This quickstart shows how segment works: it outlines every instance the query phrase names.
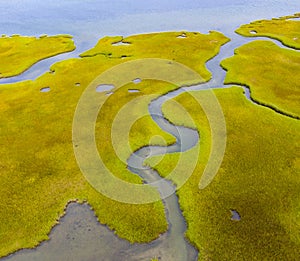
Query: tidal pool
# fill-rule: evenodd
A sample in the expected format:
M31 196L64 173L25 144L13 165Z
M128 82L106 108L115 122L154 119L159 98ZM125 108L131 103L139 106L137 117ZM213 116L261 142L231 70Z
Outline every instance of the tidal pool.
M132 82L136 84L140 83L142 80L139 78L135 78L137 79L133 79Z
M40 89L40 92L49 92L50 91L50 87L44 87Z
M240 215L236 210L231 210L230 209L232 216L231 220L236 221L240 221L241 220L241 216Z
M131 93L137 93L141 91L137 89L136 89L128 89L128 92Z

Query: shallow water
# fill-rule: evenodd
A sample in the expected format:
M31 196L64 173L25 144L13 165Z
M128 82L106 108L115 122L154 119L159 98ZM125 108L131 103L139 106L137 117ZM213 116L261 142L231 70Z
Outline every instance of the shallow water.
M93 261L97 260L102 261L106 261L110 260L117 261L135 261L139 260L144 261L149 261L154 257L159 257L163 256L167 258L161 260L176 260L175 254L165 251L170 248L168 244L173 244L173 241L165 242L165 234L150 244L131 244L127 241L119 238L109 229L99 223L89 205L85 204L81 205L76 203L70 203L66 210L67 214L60 220L60 224L53 229L50 235L50 240L43 243L37 248L33 250L23 250L0 260L29 261L54 261L52 260L61 261L77 260L84 261ZM189 254L189 260L195 260L196 257ZM159 250L155 246L161 246Z
M232 56L235 48L254 39L242 37L234 34L234 30L241 24L254 20L282 16L299 12L300 8L300 3L289 1L258 0L252 1L237 0L199 1L179 1L155 0L148 1L146 6L144 2L132 0L114 2L106 0L96 1L87 1L82 5L82 1L75 0L66 2L56 0L52 1L21 1L13 0L1 3L0 14L0 26L2 33L9 34L18 33L24 35L31 35L68 33L73 35L78 49L71 53L61 55L39 62L20 76L0 80L0 83L20 81L26 79L33 79L49 70L50 65L57 61L77 56L85 50L92 47L102 37L106 35L120 35L127 36L133 34L162 31L184 30L204 32L211 30L218 30L231 37L232 41L223 47L219 55L207 63L208 69L213 72L213 78L209 83L189 88L193 90L223 87L223 80L226 73L219 67L219 62L226 57ZM158 239L148 244L130 244L125 240L120 239L106 227L99 224L87 205L70 204L66 210L67 214L60 220L60 224L51 231L50 240L33 250L22 250L2 260L150 260L153 256L162 257L168 260L194 260L197 254L193 248L185 241L183 236L186 226L180 211L175 193L165 201L166 209L175 209L167 214L168 220L172 225L170 230ZM188 129L182 129L174 127L161 116L160 111L161 103L183 92L179 90L167 95L149 106L149 110L160 127L177 137L181 135L188 137L183 144L179 143L167 148L159 147L145 148L139 152L146 155L163 154L167 152L184 151L193 146L198 140L196 134ZM142 167L144 157L133 158L129 159L129 167L139 166L138 171L146 179L159 177L149 169ZM246 97L250 98L249 90L245 88Z
M199 136L197 131L185 127L173 125L163 117L161 109L162 105L166 100L166 96L163 96L149 103L149 112L156 123L164 130L176 137L176 143L169 146L146 146L133 153L129 158L127 162L129 170L141 176L146 183L154 184L160 180L160 184L153 185L158 189L164 204L169 227L168 233L165 235L164 244L159 244L153 248L153 252L157 255L161 250L165 251L161 255L162 260L187 261L196 259L197 253L196 249L191 246L184 236L187 227L179 205L176 193L176 186L169 181L162 179L156 171L144 165L144 160L149 157L159 155L163 155L167 153L171 153L185 151L196 145L199 139ZM173 96L175 97L181 91L179 90L169 93L167 99L169 99Z

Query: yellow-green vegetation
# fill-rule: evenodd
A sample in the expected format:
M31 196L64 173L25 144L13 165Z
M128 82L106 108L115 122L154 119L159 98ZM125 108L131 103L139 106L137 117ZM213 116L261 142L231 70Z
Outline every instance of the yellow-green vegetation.
M84 55L80 58L67 60L54 64L49 71L36 79L12 84L0 85L1 100L0 105L0 180L1 184L0 195L0 257L21 248L34 247L41 241L47 239L51 228L62 214L65 206L69 200L87 201L93 208L100 222L107 225L121 237L133 242L146 242L152 240L168 228L162 202L140 205L133 205L117 202L103 196L90 186L81 173L74 157L72 138L72 122L77 103L84 90L99 74L112 67L123 62L144 57L162 57L177 61L190 61L190 57L200 57L186 64L195 67L200 74L208 78L209 74L202 63L213 57L228 39L221 34L213 33L206 35L186 33L188 37L178 41L176 37L179 33L162 33L153 37L146 35L139 37L137 43L132 42L131 46L114 46L103 43L104 49L112 55ZM99 152L114 174L130 182L141 183L141 179L127 170L125 164L115 156L109 136L113 119L120 107L118 103L123 104L144 93L152 93L156 97L177 87L173 85L154 81L143 81L140 85L141 93L130 93L126 90L134 87L130 84L114 91L100 111L96 130ZM146 126L142 127L141 124L150 124L150 118L146 116L132 126L130 137L138 137L132 145L134 150L148 141L155 131L168 142L172 142L172 138L158 129L153 122L153 127ZM135 105L135 112L144 113L148 101L146 97L141 103ZM43 93L39 89L49 87L51 91ZM144 37L148 47L142 49ZM188 52L171 52L182 48ZM121 155L128 156L128 152L120 150ZM96 49L102 48L102 39ZM103 38L112 42L115 38ZM104 97L105 93L94 93ZM152 45L152 53L147 48ZM162 43L166 44L165 48L160 47Z
M71 36L67 35L47 36L41 36L40 38L32 37L25 37L16 35L11 37L4 36L0 37L0 78L15 76L20 74L32 66L32 65L41 60L47 58L63 53L73 51L75 48L75 46Z
M234 56L224 60L221 63L222 67L228 71L225 80L225 84L239 84L249 86L251 93L251 98L257 102L268 106L280 112L296 118L300 118L300 108L299 103L300 87L300 83L298 78L298 74L300 70L300 53L296 51L278 47L277 45L269 41L254 41L236 49Z
M188 94L183 94L175 99L192 115L200 132L201 142L198 164L190 179L178 192L180 204L188 225L187 236L192 243L199 249L199 260L296 260L300 255L300 239L299 235L300 223L300 160L299 136L300 126L299 121L281 115L267 108L255 105L245 98L242 87L214 90L223 109L227 127L227 146L223 162L217 174L211 184L203 190L199 189L198 184L206 163L203 159L208 158L210 147L210 129L205 115L198 103ZM173 114L176 104L171 100L164 104L163 109L165 115L174 123L184 122L183 113ZM174 168L178 154L164 156L164 160L155 166L163 176L167 175L171 164ZM231 220L230 210L237 210L241 217L239 222ZM194 97L205 98L207 91L192 92ZM189 161L185 165L188 170Z
M177 32L157 33L136 35L125 38L120 36L114 37L106 37L100 40L94 48L82 54L81 57L90 57L98 55L104 55L113 58L120 58L129 57L134 59L149 58L157 58L174 60L185 65L199 73L206 80L210 79L211 73L205 68L205 62L212 58L212 52L216 54L221 46L230 40L219 32L213 31L206 35L195 32ZM111 46L115 43L118 43L122 45Z
M165 145L164 141L169 144L173 143L177 140L173 136L163 132L152 120L148 112L148 104L155 98L173 89L178 88L174 85L163 82L151 80L146 80L139 83L140 92L136 93L128 93L127 90L132 88L134 83L128 84L118 90L106 100L105 104L100 111L98 115L98 120L96 126L96 139L100 156L106 164L106 167L116 176L120 178L131 182L140 183L140 178L127 170L127 165L126 160L132 152L143 146L150 144L151 139L154 135L158 135L162 137L162 141L158 140L158 145ZM112 126L112 120L114 121Z
M243 36L252 37L263 36L272 38L281 41L285 45L296 49L300 49L300 21L290 19L295 18L300 18L300 13L291 16L287 16L270 20L260 20L252 22L248 24L243 25L235 31L237 33Z
M109 148L114 148L118 155L125 160L129 157L132 152L137 150L143 146L145 146L145 140L148 144L157 145L163 145L175 143L176 139L171 135L162 131L153 121L148 111L148 105L155 96L152 94L167 92L177 87L162 82L156 81L145 80L139 84L140 92L124 95L124 91L122 89L118 91L108 99L104 107L99 114L99 123L97 127L99 128L99 138L97 135L96 139L100 148L106 143L107 137L112 137L107 149L102 151L108 154ZM112 129L105 128L105 124L100 119L105 117L114 119L114 121ZM124 88L129 88L133 84L129 84ZM112 154L108 158L115 158ZM113 163L114 159L109 161ZM111 153L116 154L112 150Z

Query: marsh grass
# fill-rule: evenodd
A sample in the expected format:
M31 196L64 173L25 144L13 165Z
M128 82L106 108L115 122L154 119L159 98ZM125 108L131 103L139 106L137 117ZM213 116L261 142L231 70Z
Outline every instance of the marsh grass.
M250 88L252 99L261 104L269 106L282 113L300 119L300 113L299 99L300 91L300 84L298 75L300 70L300 54L299 52L278 47L277 45L269 41L253 41L236 49L234 56L226 59L221 62L222 67L227 71L225 80L225 84L237 84L244 85Z
M293 15L270 20L260 20L249 23L251 24L246 24L239 27L235 32L243 36L251 37L255 37L262 36L269 37L278 40L287 46L296 49L300 49L300 21L290 20L292 18L300 18L300 13Z
M158 33L134 35L123 39L121 36L117 37L105 37L99 40L96 46L90 50L81 54L81 57L91 57L99 55L109 56L111 58L120 58L124 57L136 59L147 58L157 58L174 60L185 65L199 73L206 80L211 79L211 73L206 69L205 64L208 60L212 58L212 52L216 54L221 46L222 45L229 41L229 39L219 32L212 31L207 35L194 32L185 32L186 38L184 39L178 39L177 36L182 34L182 32L174 32ZM121 41L130 43L129 45L121 46L112 46L113 42Z
M70 200L86 201L92 206L100 222L107 225L119 236L133 242L150 242L168 229L162 202L140 205L127 204L115 201L102 195L92 188L80 172L74 156L72 140L72 122L77 103L84 89L100 74L109 68L128 60L146 57L167 58L190 63L196 68L199 73L208 79L210 75L204 66L204 62L216 55L221 45L229 40L221 34L215 33L204 35L192 33L189 41L176 42L176 37L179 33L163 33L151 35L133 36L131 45L123 46L111 46L112 38L104 38L110 42L107 46L101 39L95 49L104 49L112 55L94 54L95 48L89 51L90 55L84 55L80 58L69 59L52 65L50 70L33 81L30 80L12 84L0 85L0 131L0 180L1 184L0 195L0 256L4 256L19 249L33 247L42 241L48 239L48 234L63 213L66 205ZM143 81L139 86L141 93L128 93L128 88L133 88L134 84L119 89L112 94L103 108L98 119L96 133L99 152L116 176L133 183L141 183L141 179L127 170L126 164L117 158L113 150L111 141L105 141L110 135L111 124L121 105L140 95L152 93L156 97L177 87L173 85L154 81ZM174 139L159 129L149 116L145 115L130 128L129 141L133 150L147 143L153 134L161 136L168 143ZM142 103L136 104L132 113L145 113L149 99L144 99ZM46 86L51 87L51 92L40 93L40 89ZM125 158L129 157L129 152L120 148L120 154ZM35 53L30 53L30 58L23 57L21 61L31 60ZM180 48L189 49L188 53L179 51ZM143 37L147 43L147 48L143 47ZM101 92L94 95L106 95ZM14 68L9 73L15 74ZM163 43L166 48L160 48ZM214 38L217 42L210 42ZM14 37L17 42L20 38ZM48 37L41 39L47 41Z
M227 127L227 146L222 165L212 183L203 190L199 189L198 185L206 163L204 159L208 157L210 149L209 125L205 115L201 108L188 93L175 98L193 117L200 132L201 144L198 164L190 179L178 192L180 205L188 225L187 237L200 251L199 260L296 260L300 254L300 244L299 231L300 227L299 212L300 193L299 134L300 126L297 120L285 117L267 108L255 105L246 99L243 94L243 89L239 87L214 90L223 109ZM179 154L166 155L155 167L162 176L166 176L168 172L176 163L176 158ZM176 124L184 122L180 113L174 114L175 103L170 100L164 104L163 111L167 118ZM230 209L236 209L241 216L241 221L235 223L231 219ZM206 91L192 92L195 97L200 96L205 97ZM187 169L190 163L186 161Z
M0 37L0 78L15 76L20 74L32 66L32 65L41 60L47 58L63 53L73 51L75 48L75 46L71 36L67 35L59 35L55 36L44 36L39 38L33 37L14 36L10 37Z

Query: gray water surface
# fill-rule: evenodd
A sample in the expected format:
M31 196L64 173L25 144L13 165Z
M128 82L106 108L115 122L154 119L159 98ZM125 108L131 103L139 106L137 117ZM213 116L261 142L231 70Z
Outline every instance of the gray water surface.
M49 67L55 62L76 57L81 53L92 47L103 37L120 35L124 37L135 34L169 31L180 31L185 30L206 33L211 30L219 31L231 38L235 35L234 31L239 25L260 19L267 19L293 14L300 11L300 2L295 0L254 0L250 1L242 0L190 0L184 1L176 0L172 1L166 0L150 0L146 2L133 0L121 0L115 1L105 0L91 1L71 0L67 1L55 0L38 1L34 0L12 0L8 1L0 1L0 22L1 34L11 35L18 34L32 36L64 34L70 34L74 36L74 40L77 48L73 52L56 56L39 62L20 76L4 79L0 79L0 83L7 83L36 78L44 72L49 71Z
M28 249L27 248L0 260L15 261L92 261L106 261L110 260L117 261L139 261L150 261L154 256L163 260L184 260L182 259L176 259L176 253L169 252L170 245L174 246L174 241L178 242L175 237L166 242L166 234L156 240L148 244L131 244L127 241L119 238L109 229L99 223L89 205L86 204L70 203L66 210L67 214L60 220L60 224L53 228L50 235L50 240L43 242L37 249ZM195 260L195 256L192 256L192 252L188 256L189 260ZM161 246L158 250L156 246ZM165 259L161 259L162 255Z

